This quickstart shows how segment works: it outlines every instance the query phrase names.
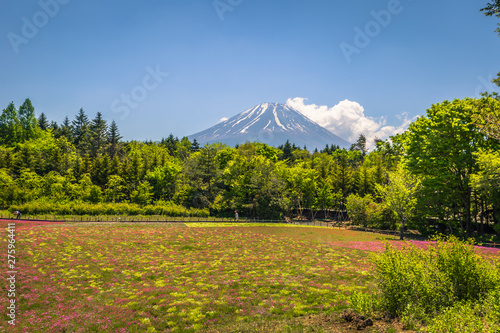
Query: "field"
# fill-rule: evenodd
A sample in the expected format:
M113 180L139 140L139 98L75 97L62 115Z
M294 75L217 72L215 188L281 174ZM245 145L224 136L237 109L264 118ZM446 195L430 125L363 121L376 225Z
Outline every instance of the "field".
M189 223L185 224L147 224L29 223L17 222L16 227L16 261L18 273L16 277L17 309L16 326L9 325L6 313L1 316L0 331L17 332L185 332L208 331L220 332L233 331L270 331L266 326L275 324L279 331L303 331L304 319L334 314L347 307L348 296L354 291L369 291L374 282L369 256L372 252L382 250L384 240L403 245L391 237L330 228L265 225L236 226L232 224ZM6 255L2 255L3 272L8 272ZM0 307L6 310L8 299L2 295ZM6 249L7 235L5 231L2 248ZM6 220L0 224L6 231ZM1 276L6 286L5 273Z

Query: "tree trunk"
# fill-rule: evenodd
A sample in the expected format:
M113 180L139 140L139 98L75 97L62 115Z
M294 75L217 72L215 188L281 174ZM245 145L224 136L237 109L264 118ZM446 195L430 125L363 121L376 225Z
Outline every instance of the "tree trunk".
M404 240L404 230L406 222L405 219L402 219L402 223L400 227L400 240Z

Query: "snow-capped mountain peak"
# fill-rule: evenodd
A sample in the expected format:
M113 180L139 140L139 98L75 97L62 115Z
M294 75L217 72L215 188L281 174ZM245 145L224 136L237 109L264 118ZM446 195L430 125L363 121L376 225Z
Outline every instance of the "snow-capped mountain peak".
M251 142L256 141L266 143L273 146L277 146L283 144L288 140L298 146L306 146L310 149L316 148L320 149L324 148L326 144L332 144L347 148L351 145L346 141L335 135L303 115L298 111L287 105L276 103L262 103L222 122L204 131L189 136L190 141L196 139L201 144L217 142L225 143L231 146L249 141Z

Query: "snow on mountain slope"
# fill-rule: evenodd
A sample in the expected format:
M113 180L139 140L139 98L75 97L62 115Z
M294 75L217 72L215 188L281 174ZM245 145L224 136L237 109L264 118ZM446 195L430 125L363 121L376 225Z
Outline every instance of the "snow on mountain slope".
M245 111L204 131L188 136L191 141L195 139L201 144L220 142L233 146L248 141L252 142L256 141L275 146L283 145L287 140L301 147L306 146L310 150L316 148L321 149L328 145L332 144L347 148L350 148L350 143L337 136L306 117L299 112L288 105L275 103L263 103Z

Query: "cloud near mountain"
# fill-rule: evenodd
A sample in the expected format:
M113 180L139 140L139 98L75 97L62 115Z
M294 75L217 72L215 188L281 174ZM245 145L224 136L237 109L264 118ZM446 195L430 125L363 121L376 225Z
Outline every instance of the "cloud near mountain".
M368 146L372 148L373 144L375 138L385 139L392 135L404 132L414 119L408 119L406 112L397 117L401 123L399 126L387 126L385 117L377 118L367 117L364 113L364 108L358 103L353 101L345 100L332 107L326 106L320 106L313 104L306 104L307 99L299 97L287 99L286 104L292 107L315 122L324 127L333 133L351 142L355 142L361 133L366 136Z

